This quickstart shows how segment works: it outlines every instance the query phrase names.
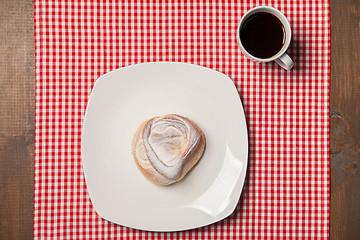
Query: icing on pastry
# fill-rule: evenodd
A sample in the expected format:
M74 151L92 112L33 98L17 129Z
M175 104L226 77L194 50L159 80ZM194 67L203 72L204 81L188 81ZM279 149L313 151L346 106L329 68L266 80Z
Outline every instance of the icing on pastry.
M192 168L201 157L203 153L205 145L205 137L201 130L195 123L188 119L178 115L172 114L164 116L152 118L141 125L134 139L133 148L133 153L138 165L142 171L146 171L146 175L157 183L165 185L178 181Z

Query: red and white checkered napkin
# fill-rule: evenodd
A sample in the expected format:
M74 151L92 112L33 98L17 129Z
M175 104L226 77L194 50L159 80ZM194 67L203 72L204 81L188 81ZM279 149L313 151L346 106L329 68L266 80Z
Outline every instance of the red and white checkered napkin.
M36 73L36 117L35 170L34 235L35 239L111 239L115 238L144 239L212 239L216 237L227 239L302 239L328 238L329 222L329 78L330 66L329 9L328 0L216 1L157 1L153 2L133 1L128 2L112 1L45 1L35 0ZM227 219L203 228L173 233L156 233L130 229L108 222L97 215L88 196L81 163L80 148L82 122L88 98L95 80L104 73L131 64L155 61L171 61L192 63L218 70L233 79L239 91L247 116L250 144L249 165L247 179L240 201L234 213ZM257 64L248 60L240 53L235 37L237 25L241 16L248 10L258 5L270 5L279 9L287 16L292 27L293 39L288 52L295 62L295 68L288 73L275 64Z

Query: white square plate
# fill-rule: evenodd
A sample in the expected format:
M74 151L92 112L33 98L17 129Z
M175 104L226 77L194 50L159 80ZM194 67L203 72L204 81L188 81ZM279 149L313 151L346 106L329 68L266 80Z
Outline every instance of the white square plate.
M96 82L89 99L84 120L81 145L83 166L89 194L95 209L102 218L121 225L133 228L152 231L176 231L201 227L223 219L233 212L239 200L246 174L248 150L247 128L243 108L237 91L231 79L225 75L214 70L191 64L162 62L140 64L122 68L103 75ZM131 143L137 128L144 121L153 117L172 113L181 115L194 120L206 135L206 147L203 157L190 173L181 181L169 186L158 186L148 181L137 168L131 153Z

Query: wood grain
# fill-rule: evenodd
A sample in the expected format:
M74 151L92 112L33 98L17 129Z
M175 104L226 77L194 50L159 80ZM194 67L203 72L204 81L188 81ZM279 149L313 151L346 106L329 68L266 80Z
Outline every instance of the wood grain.
M360 235L360 1L350 0L337 1L333 0L330 7L331 33L331 76L330 99L330 129L331 185L330 224L330 239L359 239Z
M0 98L0 220L0 239L32 239L33 220L33 192L34 172L33 168L34 156L34 126L35 96L34 43L33 18L33 4L31 1L19 0L1 0L0 5Z

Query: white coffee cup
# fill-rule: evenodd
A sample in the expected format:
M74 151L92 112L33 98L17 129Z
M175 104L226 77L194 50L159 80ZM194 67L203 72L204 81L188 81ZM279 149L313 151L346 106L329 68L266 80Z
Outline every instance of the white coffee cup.
M285 53L290 45L291 39L291 30L290 25L286 17L278 10L272 7L266 6L259 6L249 10L249 11L244 14L239 23L237 30L237 37L238 43L243 54L248 58L256 62L269 62L274 61L286 70L290 70L294 65L294 63L290 57ZM252 55L245 49L240 39L240 31L244 23L248 18L254 14L260 12L264 12L269 13L277 17L281 22L284 28L285 36L285 40L283 45L280 51L273 56L269 58L259 58Z

